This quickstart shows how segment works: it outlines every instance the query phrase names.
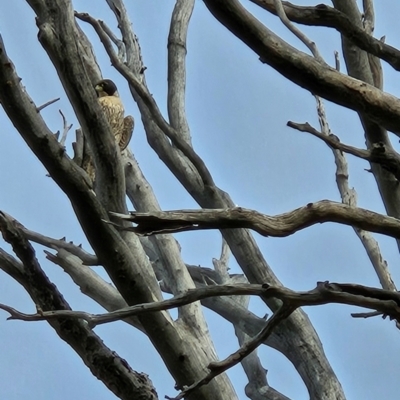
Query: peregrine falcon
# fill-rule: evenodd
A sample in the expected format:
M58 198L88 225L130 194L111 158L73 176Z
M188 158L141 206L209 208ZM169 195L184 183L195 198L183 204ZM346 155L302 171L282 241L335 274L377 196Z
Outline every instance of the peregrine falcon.
M95 85L95 89L98 95L98 99L102 110L109 124L116 141L122 151L127 147L131 139L134 126L134 120L132 116L128 116L124 117L124 107L118 93L117 88L113 81L105 79L100 81ZM90 149L85 145L82 167L88 174L93 183L95 179L95 169Z
M100 81L95 85L95 89L98 95L98 99L104 114L111 128L113 134L122 152L125 149L129 143L130 139L131 139L134 126L134 120L132 116L128 116L124 118L124 107L118 93L117 88L113 81L106 79Z

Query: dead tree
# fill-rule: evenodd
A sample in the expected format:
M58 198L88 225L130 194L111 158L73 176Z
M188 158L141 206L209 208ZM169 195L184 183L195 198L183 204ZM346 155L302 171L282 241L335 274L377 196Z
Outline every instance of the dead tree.
M317 334L302 307L332 303L352 305L369 309L371 313L353 314L356 318L382 314L399 323L400 297L371 231L394 238L400 244L400 158L389 140L388 131L400 136L400 100L383 91L381 59L395 69L400 70L400 51L373 36L374 26L373 1L364 0L361 12L354 0L333 0L333 6L300 7L280 0L250 0L255 4L278 18L310 50L307 54L291 46L256 18L237 0L203 0L210 14L256 54L260 61L315 96L320 127L316 128L305 122L288 122L289 127L315 136L331 147L336 163L336 179L342 202L316 201L280 215L270 215L236 206L234 200L215 183L212 172L193 146L185 109L186 57L187 32L195 0L176 0L172 15L168 39L168 78L167 115L163 114L146 81L146 67L128 13L122 0L105 0L119 25L116 33L95 15L74 10L72 0L26 0L36 16L38 39L57 73L80 126L72 150L66 144L66 136L71 127L62 113L65 131L60 137L51 131L40 112L54 101L37 106L25 89L4 41L0 41L0 100L4 111L23 139L71 203L77 219L90 245L90 250L28 229L3 210L0 215L0 227L4 240L12 246L14 256L0 248L0 268L23 286L38 310L33 314L26 314L7 304L0 305L14 319L26 321L46 321L81 358L90 371L120 399L161 399L146 373L134 371L124 359L106 346L93 329L98 325L121 320L146 334L175 381L179 393L174 399L230 400L241 397L224 372L240 362L249 380L244 391L249 399L288 399L269 385L256 349L264 344L278 350L292 363L305 385L311 399L345 399L345 394L325 354ZM315 224L330 222L351 226L360 239L379 278L382 288L367 287L356 283L318 282L314 290L299 292L283 287L252 236L252 230L266 237L286 237ZM103 76L91 44L82 27L92 29L100 40L115 70L128 84L151 148L200 207L196 210L162 211L155 195L130 149L119 151L96 97L94 86ZM223 239L222 257L214 262L214 270L186 264L173 233L203 229L219 230ZM47 247L46 258L67 272L82 292L102 306L107 312L95 315L81 310L73 310L57 288L46 275L36 256L33 244ZM357 207L355 191L349 186L346 152L369 162L388 215ZM366 149L360 149L343 143L330 131L322 98L357 112L365 133ZM320 26L338 30L342 39L342 48L348 74L340 72L338 55L334 67L324 60L314 42L302 32L301 25ZM219 360L203 314L203 307L207 307L232 324L238 339L238 349L226 359ZM259 296L270 316L260 319L248 309L250 296ZM85 151L89 151L96 170L94 183L82 167ZM243 274L230 274L228 266L229 251L235 258ZM113 284L108 286L92 266L103 266ZM168 310L178 307L178 318L174 321ZM167 301L162 293L173 295Z

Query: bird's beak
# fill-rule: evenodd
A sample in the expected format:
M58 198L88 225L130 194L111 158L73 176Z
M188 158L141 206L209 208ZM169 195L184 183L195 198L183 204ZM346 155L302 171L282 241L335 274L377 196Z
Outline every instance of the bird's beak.
M103 89L101 85L97 85L96 84L95 89L97 92L101 92Z

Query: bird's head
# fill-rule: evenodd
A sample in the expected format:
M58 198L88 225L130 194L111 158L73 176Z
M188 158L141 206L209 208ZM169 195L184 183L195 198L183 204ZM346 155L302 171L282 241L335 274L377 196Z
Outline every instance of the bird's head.
M100 81L95 85L95 89L99 97L110 96L119 96L118 93L117 88L115 84L112 80L108 79L105 79Z

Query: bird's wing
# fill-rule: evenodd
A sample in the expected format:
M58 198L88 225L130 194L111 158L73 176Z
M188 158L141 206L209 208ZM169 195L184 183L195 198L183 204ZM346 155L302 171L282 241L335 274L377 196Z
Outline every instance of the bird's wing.
M134 119L133 117L129 115L124 118L124 126L121 137L119 143L119 144L121 151L125 149L128 145L131 139L133 133L134 125Z

